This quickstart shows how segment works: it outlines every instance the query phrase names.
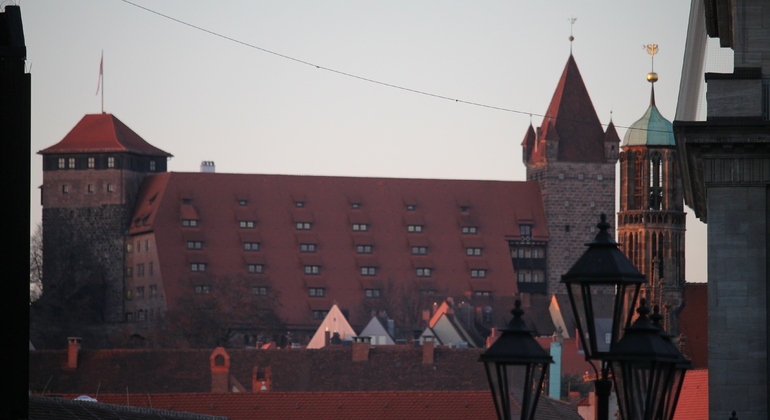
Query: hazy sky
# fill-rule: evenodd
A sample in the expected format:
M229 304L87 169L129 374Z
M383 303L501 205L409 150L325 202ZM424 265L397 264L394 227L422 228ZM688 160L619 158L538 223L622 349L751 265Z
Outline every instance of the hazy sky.
M104 50L104 110L118 117L147 141L175 156L169 161L169 171L198 171L201 160L214 160L219 172L508 180L525 180L520 144L531 118L525 113L544 114L570 52L570 18L575 16L573 53L601 121L606 124L612 118L622 139L625 128L641 117L648 105L650 60L642 45L656 42L661 48L655 60L657 105L667 120L674 118L690 1L653 0L634 2L612 0L568 1L401 1L298 0L262 1L133 0L136 4L251 45L326 68L414 90L524 112L515 113L422 95L360 80L281 57L177 23L120 0L17 0L22 12L32 84L32 222L38 223L41 212L38 187L42 182L41 158L36 152L61 140L85 114L100 112L100 97L96 93L100 56ZM706 229L688 210L687 281L706 281ZM539 125L542 118L534 115L531 123Z

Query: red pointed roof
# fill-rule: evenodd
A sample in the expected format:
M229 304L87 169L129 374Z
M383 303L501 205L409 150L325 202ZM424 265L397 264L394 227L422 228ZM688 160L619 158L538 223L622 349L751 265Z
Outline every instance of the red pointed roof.
M605 132L605 143L614 143L618 144L620 143L620 139L613 122L611 121L610 121Z
M604 132L573 56L570 55L546 114L546 123L544 123L544 138L552 129L551 138L559 140L558 161L601 162L606 161L603 144L604 138Z
M156 156L173 156L168 153L151 145L118 119L111 114L90 114L83 117L78 123L61 141L54 145L38 152L40 154L79 153L98 153L125 152Z

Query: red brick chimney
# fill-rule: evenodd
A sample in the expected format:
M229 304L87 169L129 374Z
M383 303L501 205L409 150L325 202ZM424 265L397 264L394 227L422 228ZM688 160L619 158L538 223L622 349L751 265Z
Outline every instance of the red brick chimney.
M369 353L371 337L367 336L354 336L352 346L352 361L355 362L368 361L368 357Z
M81 348L81 344L82 338L78 337L68 337L68 352L67 369L77 369L78 361L78 353Z
M432 364L434 361L434 350L435 344L433 336L427 335L423 337L423 351L422 362L426 364Z
M331 343L331 334L327 327L324 333L324 347L328 347Z
M252 392L267 392L271 391L272 386L271 369L270 367L265 368L261 375L259 371L258 366L255 366L253 370L252 383Z
M211 393L222 393L229 392L229 376L230 358L229 356L223 347L217 347L210 356L211 380Z

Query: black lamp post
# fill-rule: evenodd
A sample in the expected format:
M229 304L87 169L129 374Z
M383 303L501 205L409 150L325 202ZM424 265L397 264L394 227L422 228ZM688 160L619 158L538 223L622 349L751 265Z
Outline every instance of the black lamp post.
M549 366L554 361L551 357L536 341L522 319L521 302L517 300L511 313L514 317L493 345L481 354L479 361L484 363L492 394L497 414L499 420L511 420L513 412L512 406L513 394L517 397L521 411L520 420L532 420Z
M610 226L606 219L606 214L601 214L601 222L597 225L599 231L593 241L587 244L588 249L561 279L566 286L585 354L586 360L597 359L604 359L609 356L612 345L620 339L624 328L630 324L641 284L646 282L646 278L620 250L608 231ZM594 382L597 399L596 419L601 420L609 420L609 400L612 384L609 378L609 366L603 361L600 374Z
M692 363L683 356L672 340L673 336L664 330L660 324L663 317L659 312L659 308L656 304L653 309L653 315L649 316L653 324L659 331L666 341L667 345L671 347L678 355L678 359L675 366L672 379L666 391L666 397L662 409L661 420L673 420L677 404L684 380L686 371L692 369Z
M669 339L662 334L662 330L647 318L649 311L643 298L638 312L639 316L631 326L625 329L625 334L614 346L607 359L611 365L617 394L621 420L663 420L668 407L672 416L679 393L670 398L678 377L683 380L683 371L678 369L683 357Z

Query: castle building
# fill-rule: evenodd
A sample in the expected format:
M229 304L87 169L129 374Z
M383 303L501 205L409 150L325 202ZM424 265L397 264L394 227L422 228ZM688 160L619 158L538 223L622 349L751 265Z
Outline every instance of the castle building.
M567 291L559 281L585 250L585 243L593 239L599 214L615 214L615 166L618 159L620 138L611 122L605 131L597 115L574 58L570 55L541 126L535 130L531 125L522 143L523 159L527 169L527 180L539 182L549 235L547 281L542 285L541 292L563 294Z
M44 162L43 202L45 255L44 289L55 297L57 289L70 298L83 298L87 306L103 314L102 322L132 325L139 334L149 333L154 323L173 313L185 315L192 328L201 328L214 318L234 313L250 315L227 319L228 328L245 332L245 343L254 342L258 333L247 324L265 320L259 317L272 310L290 331L315 331L335 302L355 326L363 327L373 312L385 311L401 325L416 326L430 318L432 305L448 297L473 302L479 319L494 327L499 316L504 318L519 290L511 258L544 268L548 235L538 183L530 182L368 178L216 173L212 162L205 162L200 173L166 173L168 153L153 147L111 114L86 115L60 142L41 151ZM537 243L538 252L517 253L524 242Z
M685 282L685 214L683 210L683 190L678 169L677 154L672 124L662 116L656 106L653 85L649 107L641 118L631 125L625 134L620 153L620 210L618 214L618 240L624 253L647 278L648 282L642 286L640 297L646 298L652 305L660 305L666 328L672 334L677 335L675 316L681 305ZM652 84L657 78L657 74L651 72L647 77Z

